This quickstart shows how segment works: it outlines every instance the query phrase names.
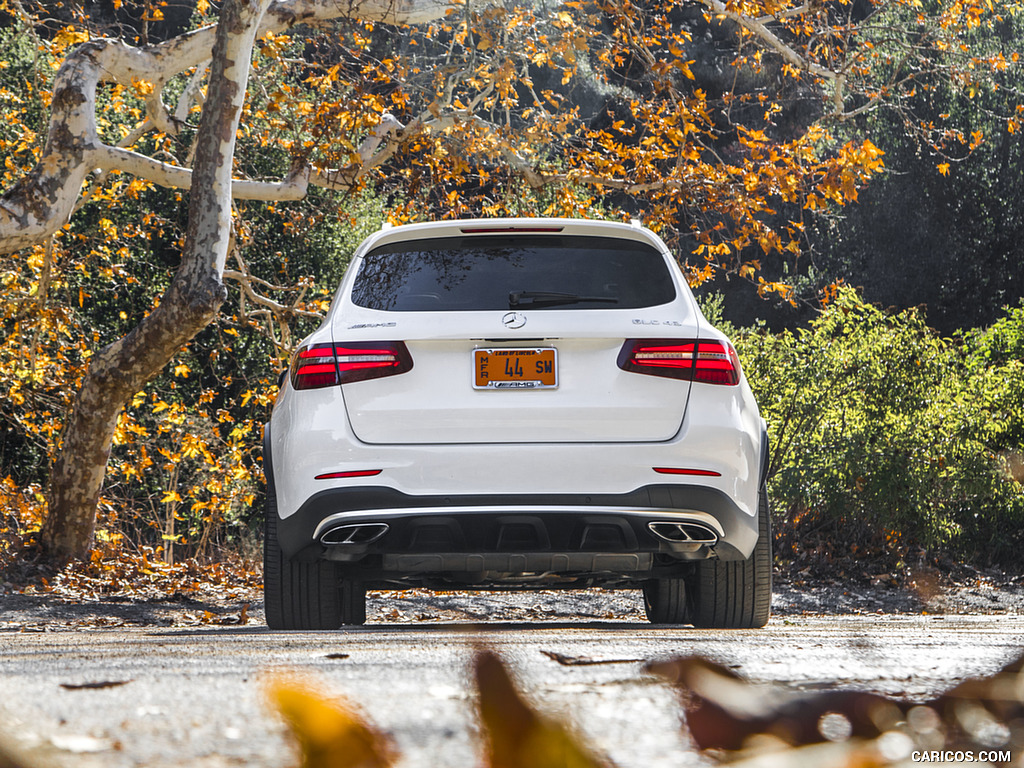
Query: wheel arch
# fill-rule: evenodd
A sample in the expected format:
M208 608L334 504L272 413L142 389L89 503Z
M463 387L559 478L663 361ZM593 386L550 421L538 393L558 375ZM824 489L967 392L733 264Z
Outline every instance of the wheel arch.
M768 478L768 474L770 466L770 441L767 429L767 424L762 419L762 425L760 443L760 461L758 487L762 493Z
M262 451L262 457L263 469L267 494L275 493L276 497L273 474L273 466L271 440L271 426L269 422L263 426Z

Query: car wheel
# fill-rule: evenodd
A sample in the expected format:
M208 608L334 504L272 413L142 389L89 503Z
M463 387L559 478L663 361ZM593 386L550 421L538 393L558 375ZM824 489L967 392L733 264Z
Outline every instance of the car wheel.
M687 618L686 585L682 578L653 579L644 584L643 590L645 609L648 620L654 624L681 624L686 622Z
M265 512L264 565L264 600L267 625L272 629L299 630L337 629L344 624L359 625L365 623L365 589L362 584L341 578L337 564L327 561L300 562L291 560L284 556L277 538L277 505L272 486L268 485Z
M751 557L742 561L729 561L709 560L698 563L695 573L687 579L688 607L688 621L698 628L759 628L765 626L769 618L772 586L772 539L770 514L766 490L762 488L758 499L759 538Z

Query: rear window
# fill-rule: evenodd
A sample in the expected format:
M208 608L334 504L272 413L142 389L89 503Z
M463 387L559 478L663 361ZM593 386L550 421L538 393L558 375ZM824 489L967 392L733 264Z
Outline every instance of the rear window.
M365 255L353 285L352 302L361 307L392 311L465 311L527 309L632 309L670 303L677 294L664 257L650 245L617 238L557 235L528 236L524 235L478 235L396 243L379 247Z

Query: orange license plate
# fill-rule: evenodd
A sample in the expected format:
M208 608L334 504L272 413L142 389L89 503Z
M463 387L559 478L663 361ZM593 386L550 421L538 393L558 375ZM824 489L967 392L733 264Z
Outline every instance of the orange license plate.
M474 389L540 389L557 387L557 353L555 348L500 348L496 349L474 349Z

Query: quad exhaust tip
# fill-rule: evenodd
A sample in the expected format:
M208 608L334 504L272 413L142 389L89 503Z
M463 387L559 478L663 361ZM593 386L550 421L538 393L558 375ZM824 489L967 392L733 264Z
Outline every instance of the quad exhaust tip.
M704 524L692 522L659 522L650 522L648 526L652 533L658 537L674 544L690 544L698 546L713 546L717 544L719 537L716 532Z
M366 545L377 541L388 532L389 526L385 523L366 523L364 524L350 524L331 528L320 536L320 542L325 545L335 546L356 545Z

